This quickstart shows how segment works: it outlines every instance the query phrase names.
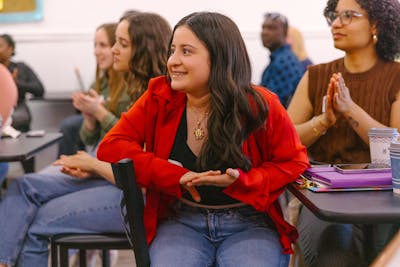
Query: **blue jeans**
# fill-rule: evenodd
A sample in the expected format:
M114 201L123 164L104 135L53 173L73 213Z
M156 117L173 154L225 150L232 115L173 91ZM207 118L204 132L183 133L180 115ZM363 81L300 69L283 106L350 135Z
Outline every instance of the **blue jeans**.
M49 237L56 234L73 232L78 233L123 232L123 227L120 207L121 191L104 179L77 179L61 173L31 173L18 178L10 184L6 196L0 206L0 262L12 265L16 264L21 267L42 266L47 266Z
M264 214L258 212L249 206L221 210L197 208L178 202L174 209L173 215L159 225L156 236L150 247L151 266L175 267L198 266L215 266L219 267L232 266L271 266L275 267L288 266L289 255L283 255L278 233L271 227L269 218Z

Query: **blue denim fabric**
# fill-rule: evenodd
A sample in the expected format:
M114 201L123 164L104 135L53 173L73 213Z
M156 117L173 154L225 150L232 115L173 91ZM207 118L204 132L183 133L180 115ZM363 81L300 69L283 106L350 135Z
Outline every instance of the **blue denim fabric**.
M178 201L173 216L160 224L155 238L150 247L151 266L175 267L198 266L214 266L218 267L237 266L272 266L277 267L289 265L289 255L282 254L282 247L279 241L279 236L275 230L269 226L269 220L267 216L256 211L252 207L246 206L237 208L218 210L214 210L191 207Z
M14 265L18 261L17 266L23 267L40 266L47 266L49 237L55 234L71 232L83 233L114 232L123 232L122 219L120 213L120 205L121 191L107 181L100 179L77 179L61 173L54 174L50 173L31 173L18 178L9 185L6 196L0 206L0 263Z

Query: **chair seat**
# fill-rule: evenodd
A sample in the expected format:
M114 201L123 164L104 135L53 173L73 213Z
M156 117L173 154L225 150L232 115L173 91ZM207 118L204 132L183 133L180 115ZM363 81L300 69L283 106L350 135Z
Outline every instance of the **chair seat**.
M52 267L58 267L58 250L60 250L60 259L61 267L65 266L69 266L68 259L69 255L68 254L68 249L79 249L80 253L80 266L86 266L86 250L93 249L99 249L103 251L102 261L103 263L102 267L109 267L110 265L109 250L116 249L132 249L129 241L124 233L117 233L87 234L76 234L72 233L68 234L57 235L52 237L51 246L52 247L51 251Z
M82 248L89 249L105 249L103 248L112 249L124 249L122 248L131 249L130 244L124 232L120 234L75 234L59 236L54 238L55 244L59 246L78 249Z

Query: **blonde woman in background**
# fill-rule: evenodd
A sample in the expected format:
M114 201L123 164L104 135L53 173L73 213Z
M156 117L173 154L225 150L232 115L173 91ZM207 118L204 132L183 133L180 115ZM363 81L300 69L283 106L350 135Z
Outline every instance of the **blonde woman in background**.
M309 57L307 52L302 34L299 29L296 28L292 26L289 26L287 38L287 43L290 45L291 49L296 56L302 64L304 68L304 71L306 71L308 66L313 64L313 63Z
M102 137L117 121L121 112L125 111L132 101L126 90L125 82L123 78L124 74L113 69L113 59L111 47L115 42L115 35L116 23L108 23L99 26L95 31L94 53L96 60L96 77L90 88L87 92L81 91L74 93L72 97L74 107L82 113L68 117L62 121L60 132L63 133L63 137L59 144L59 155L70 155L74 154L79 150L84 149L85 145L95 145Z

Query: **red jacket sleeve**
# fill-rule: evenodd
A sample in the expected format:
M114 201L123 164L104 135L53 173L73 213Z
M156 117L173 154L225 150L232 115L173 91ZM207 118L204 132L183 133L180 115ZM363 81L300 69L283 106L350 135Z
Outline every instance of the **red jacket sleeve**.
M177 128L172 122L167 125L162 125L163 120L158 118L163 114L157 114L158 109L153 106L152 93L148 90L133 106L127 113L123 113L119 121L105 136L99 146L97 155L100 160L111 162L116 162L121 159L125 158L129 158L133 160L138 184L143 187L177 197L181 197L181 188L179 182L180 177L189 170L175 165L168 162L169 153L173 140L171 133L175 135L174 128ZM158 134L155 129L159 130L158 132L166 135L166 144L162 144L162 138L155 139L154 135ZM156 157L154 151L157 147L159 150ZM157 140L161 144L154 144Z
M269 110L268 117L264 128L259 130L255 133L246 141L244 149L252 160L253 168L248 172L240 171L239 178L231 185L224 190L225 193L234 198L247 203L253 206L260 211L267 211L268 207L276 200L283 191L286 185L296 179L309 165L306 149L301 143L294 127L288 115L276 96L269 92L265 92Z

